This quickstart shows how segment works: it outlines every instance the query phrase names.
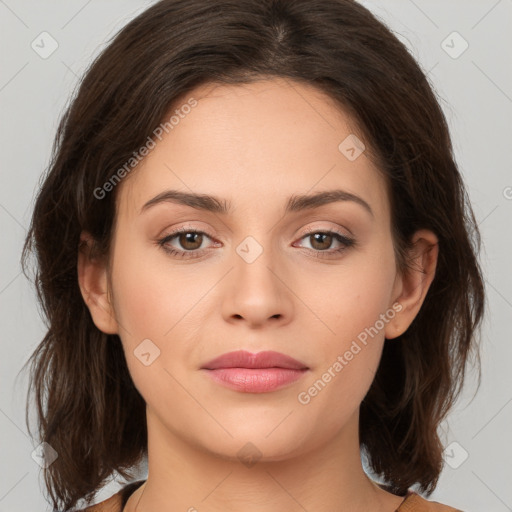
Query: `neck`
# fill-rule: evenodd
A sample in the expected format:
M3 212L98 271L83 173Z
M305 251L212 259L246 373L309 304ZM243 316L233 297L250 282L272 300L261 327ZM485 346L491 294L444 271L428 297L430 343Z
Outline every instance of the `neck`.
M403 499L386 492L371 481L362 468L358 438L358 414L345 425L344 429L327 442L321 443L308 451L270 457L255 447L257 443L251 444L230 442L238 447L231 456L206 451L170 431L148 409L148 477L146 483L131 496L123 512L150 512L155 510L172 512L178 510L188 511L229 512L243 510L247 512L270 512L314 510L320 512L349 510L355 512L371 510L395 510ZM237 455L239 448L244 447L245 458Z

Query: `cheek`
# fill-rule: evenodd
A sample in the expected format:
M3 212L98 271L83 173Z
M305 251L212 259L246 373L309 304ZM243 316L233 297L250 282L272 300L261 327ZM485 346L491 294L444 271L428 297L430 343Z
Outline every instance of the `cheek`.
M162 316L162 311L166 310L168 315L173 311L172 302L172 294L163 295L163 279L156 280L151 269L147 266L137 264L127 257L117 268L115 292L116 296L116 317L123 327L135 341L141 337L161 336L165 327L168 329L171 318Z
M316 275L313 289L306 276L301 282L302 294L309 286L308 301L322 323L319 328L324 335L318 337L323 340L332 357L333 349L338 352L351 344L351 340L363 339L370 328L375 337L383 337L383 326L379 319L389 310L395 276L394 256L391 248L383 244L383 249L352 254L345 262L335 269L326 270ZM380 336L375 335L375 322Z
M113 273L115 312L120 328L120 334L129 372L135 386L148 405L152 407L164 403L172 410L176 401L169 401L169 397L176 397L180 387L169 374L176 375L172 361L186 361L188 356L187 338L181 335L190 327L187 313L201 295L181 280L177 271L152 264L134 249L123 254L119 243L117 260L114 260ZM177 376L181 382L183 376Z
M162 249L142 247L137 251L135 240L133 244L126 243L123 245L131 247L130 251L123 251L120 243L118 247L118 255L114 262L113 280L114 285L116 317L134 343L140 338L152 338L164 340L171 329L185 318L188 312L204 293L206 284L197 279L197 274L186 270L185 266L174 266L165 259Z
M148 394L154 393L157 388L162 389L170 382L169 375L165 373L165 368L174 374L178 365L179 372L185 372L185 365L176 362L188 363L193 346L190 342L201 323L198 319L204 306L201 300L205 293L214 283L214 276L204 276L205 279L198 279L198 273L185 266L171 266L163 256L152 258L147 248L136 249L136 242L129 243L127 238L125 242L116 244L112 279L114 286L114 305L116 318L120 326L119 330L128 366L133 379L141 394L150 401ZM145 366L141 357L149 352L150 365ZM157 248L150 251L156 255Z
M347 419L345 416L358 407L370 387L379 363L384 341L384 328L395 315L395 311L389 307L395 275L394 259L392 248L383 243L380 251L370 251L354 256L334 272L319 274L315 280L315 292L309 296L313 310L322 321L313 332L317 355L314 373L301 391L306 392L301 403L308 401L320 410L331 407L333 403L344 405L335 409L331 418L334 426Z
M389 313L386 318L388 278L378 282L372 280L368 283L357 280L357 274L352 273L347 280L346 292L341 291L331 294L331 299L323 312L323 316L330 324L332 332L325 330L325 336L315 336L316 365L310 378L299 391L303 394L297 397L300 404L312 418L323 418L323 429L334 432L349 420L350 416L357 410L372 384L381 357L384 341L385 318L389 321L392 317ZM380 275L376 273L375 280Z

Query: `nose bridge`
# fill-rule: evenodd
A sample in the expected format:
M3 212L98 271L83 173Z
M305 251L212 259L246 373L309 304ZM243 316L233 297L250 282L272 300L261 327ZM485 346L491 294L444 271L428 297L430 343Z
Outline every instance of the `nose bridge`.
M228 296L224 298L224 313L229 317L235 316L244 318L251 323L260 323L272 317L288 317L289 309L291 305L289 298L286 293L286 287L283 283L282 273L278 251L273 250L272 233L263 229L252 235L248 235L234 247L235 252L234 267L230 283L226 291Z
M274 250L278 241L275 238L277 232L278 216L265 205L263 201L253 198L242 201L243 207L238 209L238 213L245 219L236 225L236 233L243 237L234 244L234 249L236 254L241 261L237 261L240 265L243 263L249 267L257 263L257 268L271 266L276 263L274 260L278 255L278 251Z
M237 282L241 283L247 280L254 285L273 286L273 282L277 279L274 273L270 270L279 266L277 254L273 249L272 244L271 233L266 233L262 230L254 235L248 235L240 242L235 247L235 251L236 257L234 261L235 267L235 274Z

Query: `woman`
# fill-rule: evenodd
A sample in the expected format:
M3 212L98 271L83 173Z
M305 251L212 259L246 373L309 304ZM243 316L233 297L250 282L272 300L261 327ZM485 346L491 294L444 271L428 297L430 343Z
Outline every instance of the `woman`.
M43 472L54 507L86 506L115 471L130 480L133 468L147 456L148 478L131 483L111 498L86 510L126 512L159 510L334 511L457 510L428 500L443 468L443 445L436 431L461 390L468 357L478 349L475 336L484 312L483 281L477 259L479 234L452 151L446 120L421 69L397 38L365 8L350 0L186 0L161 0L128 24L93 63L59 126L52 163L38 195L23 257L33 248L38 256L38 294L50 321L47 335L31 357L40 438L58 454ZM381 482L376 482L363 471L363 459Z

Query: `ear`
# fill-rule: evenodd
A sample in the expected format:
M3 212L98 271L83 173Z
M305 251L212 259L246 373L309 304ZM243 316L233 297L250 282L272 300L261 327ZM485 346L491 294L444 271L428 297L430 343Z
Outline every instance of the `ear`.
M83 298L91 314L94 323L99 330L107 334L118 334L118 326L115 317L111 297L108 286L106 262L101 258L94 256L93 246L94 238L87 232L82 232L80 236L80 240L77 265L79 285Z
M434 278L438 256L438 238L432 231L423 229L416 232L411 239L413 245L409 253L410 267L405 270L403 274L398 274L393 291L394 303L393 308L397 313L387 325L385 331L386 339L392 339L404 333L408 328L420 310L429 288Z

